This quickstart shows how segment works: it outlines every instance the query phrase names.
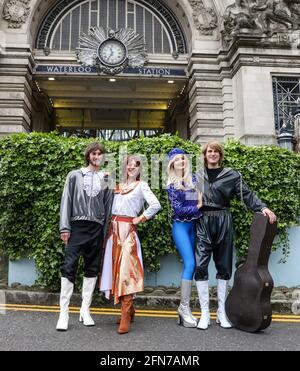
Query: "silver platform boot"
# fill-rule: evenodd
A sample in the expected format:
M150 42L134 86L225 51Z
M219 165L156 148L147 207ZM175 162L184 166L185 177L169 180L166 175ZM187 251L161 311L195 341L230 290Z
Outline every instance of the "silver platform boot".
M190 307L191 292L192 286L192 281L186 280L182 280L181 283L181 301L180 305L178 309L178 324L188 328L195 328L197 325L197 320L192 314Z

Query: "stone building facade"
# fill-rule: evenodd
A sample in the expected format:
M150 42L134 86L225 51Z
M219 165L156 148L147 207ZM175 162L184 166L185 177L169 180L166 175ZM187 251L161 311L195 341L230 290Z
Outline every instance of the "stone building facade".
M154 135L160 132L178 132L183 137L201 143L211 139L225 140L229 138L237 138L247 145L276 144L283 138L288 137L296 149L300 136L300 0L66 0L0 0L0 133L59 130L66 135L73 133L88 133L112 139L122 139L139 134ZM123 42L127 49L127 58L118 71L106 71L99 55L101 41L113 37L109 30L117 31L121 28L133 33L129 36L123 32ZM110 43L101 57L109 59L113 54ZM87 43L93 52L85 50L83 58L78 47ZM143 42L134 39L137 34L142 36ZM128 42L130 37L134 40L130 50ZM96 34L98 38L99 48L95 40ZM139 48L140 54L134 54ZM82 39L84 32L87 39Z

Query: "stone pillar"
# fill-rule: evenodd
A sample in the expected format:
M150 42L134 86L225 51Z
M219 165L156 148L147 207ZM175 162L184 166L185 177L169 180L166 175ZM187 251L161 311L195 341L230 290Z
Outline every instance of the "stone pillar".
M31 118L32 80L32 74L33 62L30 50L26 49L15 51L10 51L7 47L5 52L0 59L0 135L4 135L13 133L28 132L31 130Z
M212 140L224 141L223 110L223 101L222 82L219 74L217 62L217 56L192 56L189 68L190 78L189 94L190 104L190 121L191 141L202 144Z
M242 66L233 77L234 124L235 128L235 137L243 143L247 145L277 145L274 118L274 107L272 85L272 76L268 69L256 66Z
M234 106L233 101L233 88L232 79L231 77L230 77L223 78L222 83L223 108L223 117L224 135L224 139L226 140L234 137L235 130L234 127L234 115L233 110Z

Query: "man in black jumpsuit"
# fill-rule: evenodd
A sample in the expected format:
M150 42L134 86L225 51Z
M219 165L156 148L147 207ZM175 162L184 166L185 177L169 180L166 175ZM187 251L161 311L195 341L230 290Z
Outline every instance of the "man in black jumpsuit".
M222 164L224 157L224 148L217 142L212 142L205 145L202 152L204 157L205 167L197 174L198 186L203 191L203 216L197 223L196 271L195 276L200 303L202 316L197 328L204 330L210 325L209 302L209 285L208 268L212 253L217 271L218 310L217 317L217 322L224 328L232 328L225 313L225 303L227 292L228 282L232 275L233 245L233 231L232 216L230 212L230 205L231 201L235 196L239 199L250 209L254 212L261 212L268 217L271 223L276 222L276 215L252 192L251 192L243 180L240 173L230 168L222 168Z

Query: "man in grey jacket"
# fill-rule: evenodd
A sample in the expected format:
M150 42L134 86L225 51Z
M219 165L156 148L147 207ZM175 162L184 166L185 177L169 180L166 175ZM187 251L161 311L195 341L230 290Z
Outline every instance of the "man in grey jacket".
M197 230L196 267L195 277L201 308L201 318L197 327L202 330L206 330L210 324L208 267L212 254L217 271L217 285L218 305L217 322L224 328L232 328L225 313L225 303L227 292L228 283L232 274L233 246L233 230L232 217L230 211L230 206L231 202L235 197L239 199L250 209L254 212L260 212L270 219L270 223L275 223L276 219L276 215L259 199L255 193L251 191L243 180L241 174L236 170L229 168L223 168L222 164L224 157L224 151L222 146L217 142L210 142L204 146L202 151L204 158L205 167L197 175L198 188L203 192L203 216L198 221L196 226Z
M68 328L69 316L69 305L75 282L79 258L83 254L84 264L84 276L82 290L82 303L79 320L86 326L94 326L95 324L90 315L89 309L92 301L92 297L96 283L102 256L102 242L108 225L113 197L113 192L109 189L108 180L108 176L103 172L99 170L105 153L105 149L103 145L99 143L92 143L87 148L85 152L85 159L87 167L72 171L68 174L62 196L60 214L60 235L66 246L64 263L61 270L62 277L61 282L60 309L60 314L56 329L59 331L66 331Z

